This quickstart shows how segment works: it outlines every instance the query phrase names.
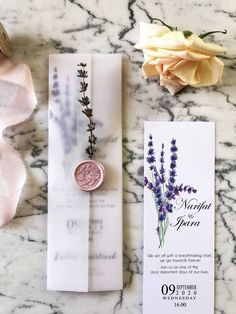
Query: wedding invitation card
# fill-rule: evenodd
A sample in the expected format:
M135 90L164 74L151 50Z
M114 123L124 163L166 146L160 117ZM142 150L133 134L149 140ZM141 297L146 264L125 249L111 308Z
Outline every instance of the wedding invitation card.
M122 152L121 75L121 54L56 54L49 57L49 159L48 182L48 261L47 286L49 290L80 291L101 291L122 289L123 284L122 257ZM73 173L77 164L83 160L88 159L85 150L88 144L87 121L82 113L83 107L79 101L80 95L80 79L78 75L78 64L84 64L88 73L86 80L88 86L87 90L93 111L93 115L96 126L95 133L97 138L96 149L96 158L104 165L106 174L104 182L100 188L92 192L85 192L80 189L74 180Z
M207 314L214 314L214 181L215 137L215 126L213 122L145 122L144 133L144 243L143 314L194 314L198 313Z

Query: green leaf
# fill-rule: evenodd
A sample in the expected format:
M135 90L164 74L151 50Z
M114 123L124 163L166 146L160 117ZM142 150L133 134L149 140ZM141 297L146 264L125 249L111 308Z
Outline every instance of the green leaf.
M183 31L183 33L185 37L186 38L192 35L193 33L193 32L186 30L187 31Z

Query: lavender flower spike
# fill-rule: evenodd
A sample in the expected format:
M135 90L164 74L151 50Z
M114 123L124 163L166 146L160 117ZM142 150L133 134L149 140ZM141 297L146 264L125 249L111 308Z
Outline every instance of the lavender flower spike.
M148 152L147 161L150 166L150 168L149 166L150 170L153 170L153 164L154 164L156 160L155 158L155 154L153 146L152 136L150 133L149 137L148 148Z
M162 145L162 149L160 153L160 161L161 165L160 170L160 183L164 184L165 182L165 170L164 165L165 161L164 156L164 142Z
M170 150L171 154L170 160L170 164L169 179L167 187L166 196L168 200L169 200L173 199L175 195L174 192L174 186L176 179L176 175L177 175L176 171L177 163L176 163L178 158L177 153L178 149L176 145L176 139L172 139L171 142L171 146Z

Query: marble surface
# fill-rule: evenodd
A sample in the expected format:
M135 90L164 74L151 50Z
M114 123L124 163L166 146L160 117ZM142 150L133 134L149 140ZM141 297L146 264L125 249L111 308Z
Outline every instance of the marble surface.
M17 217L6 226L0 229L0 314L109 314L114 313L131 314L142 313L142 210L143 190L142 186L143 144L143 120L216 121L217 138L216 143L216 239L215 258L216 272L215 276L216 290L215 314L236 314L236 300L236 166L236 44L236 3L231 0L200 1L196 0L148 0L113 1L105 0L32 0L10 1L0 0L0 19L12 39L14 50L13 60L28 63L31 67L38 99L38 108L32 119L7 131L6 135L7 141L20 151L27 165L28 177L17 213ZM123 54L123 163L124 185L124 290L115 292L82 294L74 293L50 292L46 290L47 216L47 99L48 53L66 53L67 52L118 52ZM198 33L216 29L228 29L228 35L216 35L212 38L229 48L227 55L222 58L225 63L225 67L222 86L198 89L186 88L174 98L155 82L146 82L141 75L142 54L134 49L133 45L138 39L138 21L152 21L153 17L163 18L169 24L178 25L180 29L190 29Z

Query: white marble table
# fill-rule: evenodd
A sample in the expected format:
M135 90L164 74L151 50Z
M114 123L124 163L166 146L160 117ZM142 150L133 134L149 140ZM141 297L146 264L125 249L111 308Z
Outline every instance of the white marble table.
M21 152L27 165L28 177L17 213L17 217L5 227L0 229L0 314L110 314L114 313L131 314L142 313L142 201L143 197L142 178L143 150L143 120L167 120L216 121L217 133L216 156L216 255L215 259L216 271L215 277L216 293L215 313L228 314L236 314L236 137L236 44L236 2L231 0L198 1L192 0L162 0L158 1L126 0L113 1L105 0L92 0L88 1L74 0L0 0L0 19L6 28L13 42L14 52L14 60L29 63L32 69L38 101L38 110L32 119L10 130L6 134L8 141ZM80 294L76 293L48 292L46 288L47 216L47 97L48 53L58 53L75 52L118 52L123 54L123 114L124 226L124 290L116 292ZM141 75L140 68L143 55L132 47L138 39L138 21L151 21L153 17L163 18L169 24L178 25L180 29L189 28L197 33L217 29L228 29L228 35L214 35L215 39L230 49L224 58L225 68L222 86L198 89L188 88L174 97L161 88L156 82L145 82Z

